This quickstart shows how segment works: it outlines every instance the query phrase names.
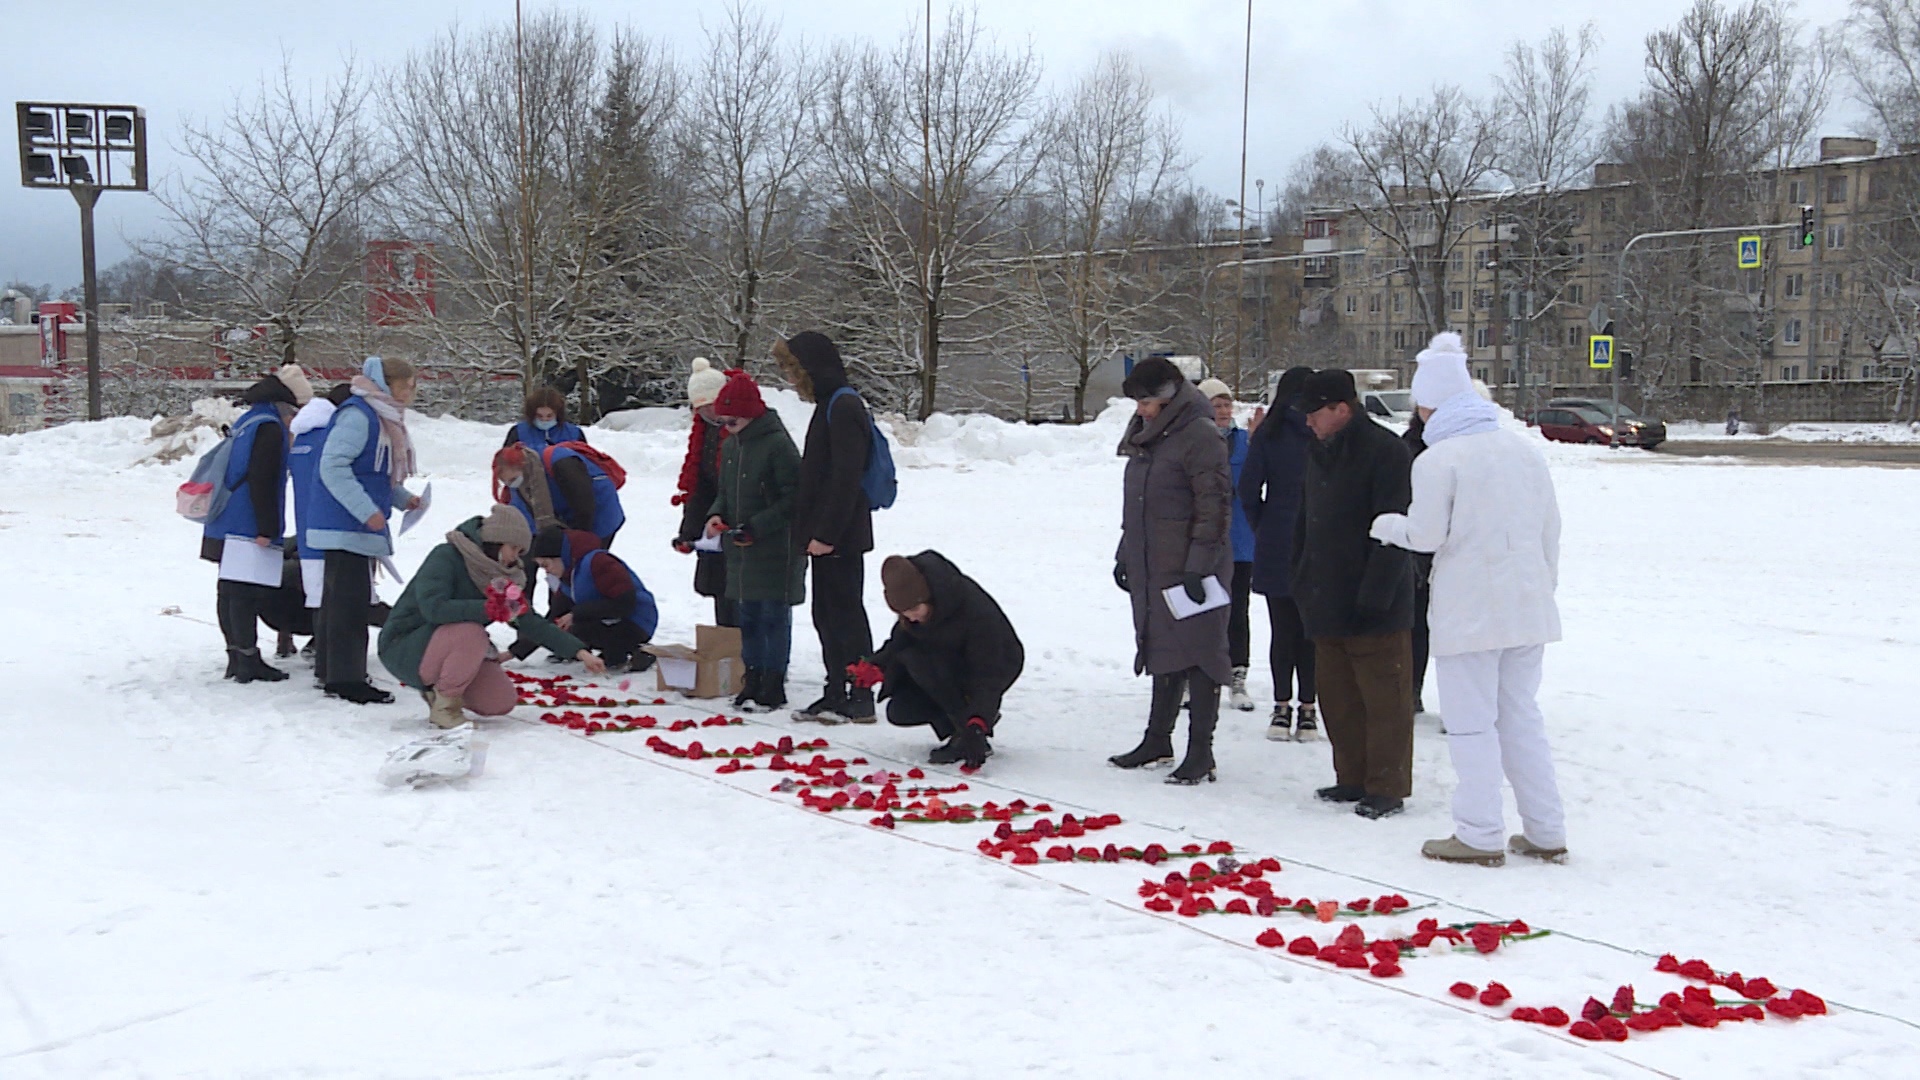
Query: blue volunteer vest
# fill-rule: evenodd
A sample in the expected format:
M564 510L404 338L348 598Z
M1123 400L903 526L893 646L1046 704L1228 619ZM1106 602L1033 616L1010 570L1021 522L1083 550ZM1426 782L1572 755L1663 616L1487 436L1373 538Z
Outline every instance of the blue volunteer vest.
M515 430L519 443L538 452L543 452L549 447L564 442L584 440L583 432L578 426L570 422L559 422L549 431L542 431L529 421L523 420L515 424Z
M590 603L603 599L594 582L592 571L595 560L602 558L613 559L625 572L631 581L635 592L635 606L627 620L636 624L649 640L658 625L657 605L654 598L631 568L603 549L595 548L581 555L576 562L572 560L568 580L560 589L578 604ZM570 555L570 543L563 554Z
M321 443L323 448L343 417L351 410L357 410L366 418L368 433L365 445L351 463L353 476L383 515L391 515L393 487L385 461L378 460L380 421L376 411L362 398L356 395L335 412L323 432ZM389 530L383 529L377 534L362 521L354 518L331 493L319 476L318 461L314 462L314 472L308 491L311 511L304 526L305 530L323 530L385 536Z
M233 425L233 442L222 482L231 493L220 514L204 526L202 535L215 538L240 537L250 539L263 535L279 539L284 529L284 500L277 500L282 504L281 519L270 523L261 523L256 520L249 482L246 478L255 441L262 429L271 426L273 436L283 437L284 428L275 404L261 401L248 409ZM284 493L287 466L284 454L279 483Z
M561 448L553 451L552 459L554 463L567 458L577 459L585 466L591 478L595 504L595 514L588 528L605 543L624 523L625 519L617 490L612 481L601 468L589 459L570 449ZM556 515L564 522L571 521L571 511L558 485L551 482L551 467L548 467L549 489ZM531 515L522 502L518 504L531 522Z
M318 482L318 463L328 428L324 425L304 432L294 438L287 459L292 484L294 508L296 545L305 558L308 551L307 532L312 510L312 486Z

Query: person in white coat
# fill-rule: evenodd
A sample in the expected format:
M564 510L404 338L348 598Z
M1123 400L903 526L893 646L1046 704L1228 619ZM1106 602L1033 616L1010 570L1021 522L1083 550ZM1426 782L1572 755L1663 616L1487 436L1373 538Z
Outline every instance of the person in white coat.
M1556 862L1566 856L1564 815L1542 713L1536 701L1546 644L1560 640L1561 626L1555 598L1561 525L1553 484L1543 455L1524 434L1501 427L1499 408L1475 391L1458 334L1441 333L1419 355L1411 393L1425 424L1426 451L1413 463L1411 504L1406 514L1381 514L1372 524L1371 535L1382 543L1433 554L1429 619L1437 685L1458 785L1453 799L1454 835L1425 843L1422 854L1441 861L1502 865L1507 851ZM1502 773L1514 790L1523 829L1503 846Z

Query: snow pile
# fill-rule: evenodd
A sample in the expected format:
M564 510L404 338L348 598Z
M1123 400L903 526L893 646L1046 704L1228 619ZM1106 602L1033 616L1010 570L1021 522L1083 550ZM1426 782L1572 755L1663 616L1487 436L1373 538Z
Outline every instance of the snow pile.
M1752 422L1743 422L1739 436L1726 435L1724 422L1675 421L1668 424L1669 439L1683 441L1722 441L1770 438L1800 443L1897 444L1920 443L1920 423L1827 423L1805 422L1782 425L1761 436Z

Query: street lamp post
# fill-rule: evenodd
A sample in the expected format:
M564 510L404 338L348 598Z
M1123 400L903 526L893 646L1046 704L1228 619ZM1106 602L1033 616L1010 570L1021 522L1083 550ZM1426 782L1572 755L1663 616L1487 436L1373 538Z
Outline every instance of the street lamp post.
M99 319L93 212L101 192L108 190L147 191L146 123L143 110L132 106L20 102L16 106L22 185L29 188L69 190L80 207L83 287L86 322L88 419L102 419Z

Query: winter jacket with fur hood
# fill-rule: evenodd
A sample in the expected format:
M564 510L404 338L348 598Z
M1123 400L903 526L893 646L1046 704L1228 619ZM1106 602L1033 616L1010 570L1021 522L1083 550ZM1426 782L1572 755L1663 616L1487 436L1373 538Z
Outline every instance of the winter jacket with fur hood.
M1227 637L1228 605L1182 620L1175 619L1163 591L1182 584L1186 573L1217 576L1223 586L1231 581L1233 555L1230 536L1232 493L1228 450L1214 423L1210 404L1193 385L1184 382L1153 420L1131 419L1118 451L1126 459L1122 533L1115 559L1126 569L1136 634L1135 673L1174 674L1197 666L1222 685L1232 680Z

